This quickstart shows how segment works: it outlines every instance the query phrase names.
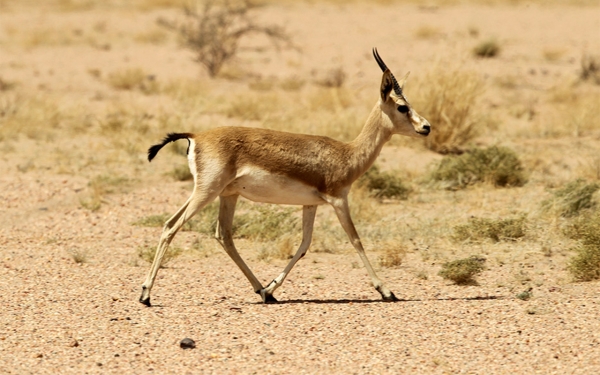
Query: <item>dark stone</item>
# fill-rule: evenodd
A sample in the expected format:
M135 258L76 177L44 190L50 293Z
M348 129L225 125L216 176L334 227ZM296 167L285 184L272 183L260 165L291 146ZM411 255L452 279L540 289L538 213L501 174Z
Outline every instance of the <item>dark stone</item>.
M180 341L180 347L184 349L192 349L196 347L195 341L189 338L184 338L184 339Z

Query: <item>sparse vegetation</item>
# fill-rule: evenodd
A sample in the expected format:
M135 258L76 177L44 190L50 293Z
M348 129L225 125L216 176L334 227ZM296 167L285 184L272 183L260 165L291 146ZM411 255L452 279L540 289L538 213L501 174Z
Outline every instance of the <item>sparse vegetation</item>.
M454 240L461 242L470 241L481 241L486 239L490 239L495 242L511 240L516 240L525 236L526 230L526 216L522 215L515 218L492 220L494 219L478 218L474 217L470 218L468 224L458 225L454 227L454 232L453 236Z
M322 76L315 79L315 83L320 86L331 88L338 88L343 86L347 76L343 68L339 67L337 68L331 69L324 73Z
M290 233L293 233L298 230L298 218L292 214L298 210L279 206L263 204L253 205L253 209L236 216L237 228L236 235L240 237L256 240L271 241L281 238Z
M443 264L439 274L442 278L452 281L459 285L471 284L475 283L474 277L481 273L485 268L485 263L486 259L484 257L476 256L471 256L471 257L448 262Z
M132 69L127 69L122 71L118 71L108 74L107 83L113 88L121 90L137 90L147 94L155 94L161 89L154 75L146 74L141 68L134 68Z
M584 210L594 207L596 203L594 199L594 194L600 187L599 183L590 183L583 179L577 179L577 180L570 182L553 192L553 197L542 202L542 207L547 211L551 211L558 215L565 217L570 217L578 215Z
M484 92L483 80L477 75L471 72L450 69L446 66L440 66L428 73L417 86L418 90L412 103L414 107L418 109L419 114L425 117L434 126L434 130L424 141L427 147L436 152L444 154L461 152L463 147L489 126L489 120L477 109L478 99Z
M371 196L378 199L382 199L386 198L391 199L407 199L411 189L404 184L401 178L392 172L381 172L377 165L373 165L359 180L358 183L366 187L369 191Z
M75 263L78 264L86 263L88 260L88 255L85 251L77 249L70 249L69 248L68 253Z
M489 58L496 57L500 52L500 46L498 42L494 39L488 39L481 42L475 46L473 50L473 54L477 57L482 58Z
M138 257L144 261L148 263L153 263L157 249L154 247L148 246L138 247L137 253ZM183 249L178 247L174 247L170 246L167 250L164 255L161 263L160 268L163 268L167 264L178 257L183 253Z
M600 84L600 59L599 57L587 54L584 54L581 60L581 67L580 76L581 80L586 81L590 81L596 84Z
M105 200L105 196L122 190L125 187L129 185L131 181L127 177L118 176L100 175L91 179L88 184L88 191L80 197L80 202L81 206L91 211L96 211L100 209Z
M193 176L189 168L189 166L185 165L180 165L175 167L174 167L170 174L175 180L180 181L184 181L193 180Z
M290 38L281 26L273 25L263 25L255 21L251 16L251 10L258 8L257 4L249 0L207 0L201 6L199 2L185 5L183 9L185 17L184 21L171 21L160 19L159 24L177 33L185 46L193 51L196 56L196 61L204 66L211 77L215 77L226 63L236 55L242 38L250 34L261 34L267 36L278 48L281 44L291 46Z
M385 242L378 246L382 251L382 253L379 257L379 264L381 267L392 268L396 268L400 266L403 262L406 256L407 250L397 241L389 241Z
M472 149L461 155L451 155L444 157L431 174L430 179L445 188L450 189L461 189L473 184L482 183L488 183L494 186L501 187L507 187L522 186L526 183L527 179L525 172L520 160L515 152L505 147L493 146L485 149Z
M576 254L570 260L568 266L568 270L576 281L590 281L600 279L600 210L578 218L566 228L565 234L571 238L580 241L575 250Z

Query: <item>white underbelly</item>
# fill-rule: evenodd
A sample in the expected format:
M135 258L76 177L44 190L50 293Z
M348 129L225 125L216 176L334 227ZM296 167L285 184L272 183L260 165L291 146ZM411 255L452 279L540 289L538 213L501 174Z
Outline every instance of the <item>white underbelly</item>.
M258 168L245 168L238 172L237 178L224 189L222 195L230 195L237 194L255 202L296 205L318 205L326 203L321 197L317 189L301 182L282 175L275 175Z

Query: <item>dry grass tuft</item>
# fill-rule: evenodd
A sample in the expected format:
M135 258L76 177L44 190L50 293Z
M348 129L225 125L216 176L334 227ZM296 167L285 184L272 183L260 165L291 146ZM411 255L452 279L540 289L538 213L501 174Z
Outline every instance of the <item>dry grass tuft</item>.
M579 215L582 210L591 208L595 206L594 194L600 187L600 185L596 183L590 183L583 179L578 179L571 182L553 192L553 197L542 202L542 206L546 211L550 211L558 215L565 217L571 217Z
M391 268L396 268L400 266L403 262L406 256L407 249L403 246L397 241L387 241L379 246L383 252L378 259L380 267Z
M419 39L436 39L442 36L443 36L443 34L441 30L435 26L423 25L418 28L414 33L415 37Z
M498 187L504 187L523 186L527 181L523 167L520 160L513 150L503 147L494 146L484 149L473 149L461 155L450 155L443 158L429 177L433 181L439 184L446 189L460 189L478 183L488 183Z
M87 263L88 259L88 257L87 252L77 249L69 249L67 252L76 264L78 264Z
M131 182L128 178L120 176L100 175L90 180L88 184L88 189L87 193L80 197L80 202L81 206L91 211L98 211L105 201L105 196L116 192L120 191L131 183Z
M490 58L495 57L500 54L501 49L499 43L494 39L488 39L481 42L473 48L473 53L476 57L483 58Z
M321 76L313 81L318 85L323 87L332 88L339 88L343 86L346 80L347 75L341 66L337 68L331 69Z
M596 84L600 84L600 57L584 54L581 60L581 69L580 76L581 80L586 81L590 81Z
M442 269L438 273L442 278L450 280L460 285L473 284L475 283L474 277L482 272L485 268L485 263L486 259L484 257L476 256L470 256L472 257L457 260L445 263L442 265Z
M0 77L0 92L7 91L11 90L16 87L16 83L11 81L8 81Z
M428 149L442 154L460 152L462 147L486 129L489 125L489 120L476 110L478 106L478 99L484 92L483 80L476 74L469 72L449 69L445 67L440 66L429 72L417 86L419 88L413 101L420 114L426 118L433 126L434 130L424 141Z
M469 219L469 223L455 226L454 229L453 239L460 242L470 242L481 241L486 239L490 239L495 242L510 240L516 240L525 236L526 228L526 215L522 215L516 218L492 220L494 219L477 218L473 217Z
M281 43L291 47L291 40L282 27L275 25L262 25L258 23L251 17L250 12L260 6L251 0L207 0L202 3L198 2L185 4L183 9L185 19L181 21L171 21L164 19L159 19L159 24L178 34L184 45L195 53L197 61L205 67L211 77L217 76L225 63L232 59L237 53L242 38L251 34L261 34L267 37L279 48Z
M160 89L160 86L153 75L149 75L139 68L133 68L115 72L109 74L107 78L107 83L113 88L121 90L138 90L147 95L159 93Z
M386 198L391 199L407 199L411 191L411 189L404 184L401 178L396 175L398 174L387 172L381 172L378 167L379 166L374 165L358 180L358 184L366 187L369 191L371 196L378 199L382 199Z
M137 256L144 261L151 264L154 260L156 253L156 248L149 246L145 246L137 248ZM162 268L167 264L173 260L178 257L183 253L183 249L178 247L169 247L164 255L161 263L160 268Z
M600 210L593 213L576 219L564 232L567 236L580 242L575 249L576 255L570 259L568 266L568 270L576 281L590 281L600 279Z
M260 247L258 255L258 260L268 261L272 259L288 260L292 258L294 254L296 249L294 245L294 236L288 233L284 235L276 241L267 243Z

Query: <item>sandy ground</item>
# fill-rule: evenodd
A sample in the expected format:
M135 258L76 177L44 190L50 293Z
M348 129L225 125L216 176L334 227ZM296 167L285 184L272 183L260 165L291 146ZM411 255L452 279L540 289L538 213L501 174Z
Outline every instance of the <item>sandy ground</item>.
M439 261L425 261L420 243L399 269L378 268L379 275L402 301L383 304L349 243L336 254L308 252L276 294L281 303L263 306L240 271L212 239L205 238L206 255L185 254L160 271L152 296L153 307L148 308L137 302L148 265L136 257L136 249L158 240L161 228L145 228L130 224L148 215L175 211L189 195L190 183L164 181L160 164L147 165L140 154L136 185L107 196L101 209L94 212L80 206L80 195L88 185L89 175L57 172L44 156L50 144L23 140L3 146L0 170L0 374L112 373L119 374L171 373L344 374L355 373L591 374L600 372L600 294L597 282L572 284L565 273L565 254L549 259L529 254L539 253L539 244L509 244L494 248L512 260L509 250L519 254L511 264L490 266L478 279L478 285L456 286L438 276ZM361 3L350 6L314 5L267 6L260 17L285 23L303 52L286 51L262 60L246 53L247 69L277 76L310 75L312 70L343 66L349 74L348 85L368 85L381 77L370 57L370 49L376 44L390 66L411 70L415 76L445 56L460 56L469 40L468 28L497 38L508 46L499 59L469 63L470 68L496 78L507 75L527 78L519 95L530 98L560 79L575 76L582 49L598 50L600 42L600 7L540 6L539 5L430 7L403 5L372 8ZM110 9L56 13L8 4L0 15L2 30L0 64L2 77L18 81L21 89L58 93L69 99L89 101L84 110L95 111L94 97L114 94L90 75L88 70L140 66L162 78L201 75L187 52L173 43L140 46L118 33L144 31L160 14L175 15L174 9L115 13ZM466 217L492 209L502 212L526 208L543 193L548 176L597 151L598 139L528 141L523 139L506 141L535 161L537 152L551 157L523 191L420 192L408 201L386 205L385 211L396 217L390 227L405 232L403 219L432 224L431 231L437 234L435 214ZM31 18L41 31L84 28L101 21L109 24L111 49L105 49L100 38L94 46L74 40L29 48L21 30ZM264 284L280 273L286 262L257 260L256 245L238 240L241 253ZM381 154L388 166L398 159L416 159L414 169L440 157L419 150L390 147ZM516 270L536 271L533 298L525 302L514 296L527 286L511 281ZM424 25L434 25L442 34L426 41L415 38L415 30ZM543 48L562 48L559 62L540 61ZM177 235L178 246L190 247L199 236L186 231ZM196 349L182 350L178 343L185 337L196 341ZM488 103L495 108L506 103L507 98L491 94ZM580 152L573 159L559 163L560 154ZM518 128L499 131L495 137L518 134ZM76 263L72 254L84 254L85 262ZM428 279L415 276L425 269Z

